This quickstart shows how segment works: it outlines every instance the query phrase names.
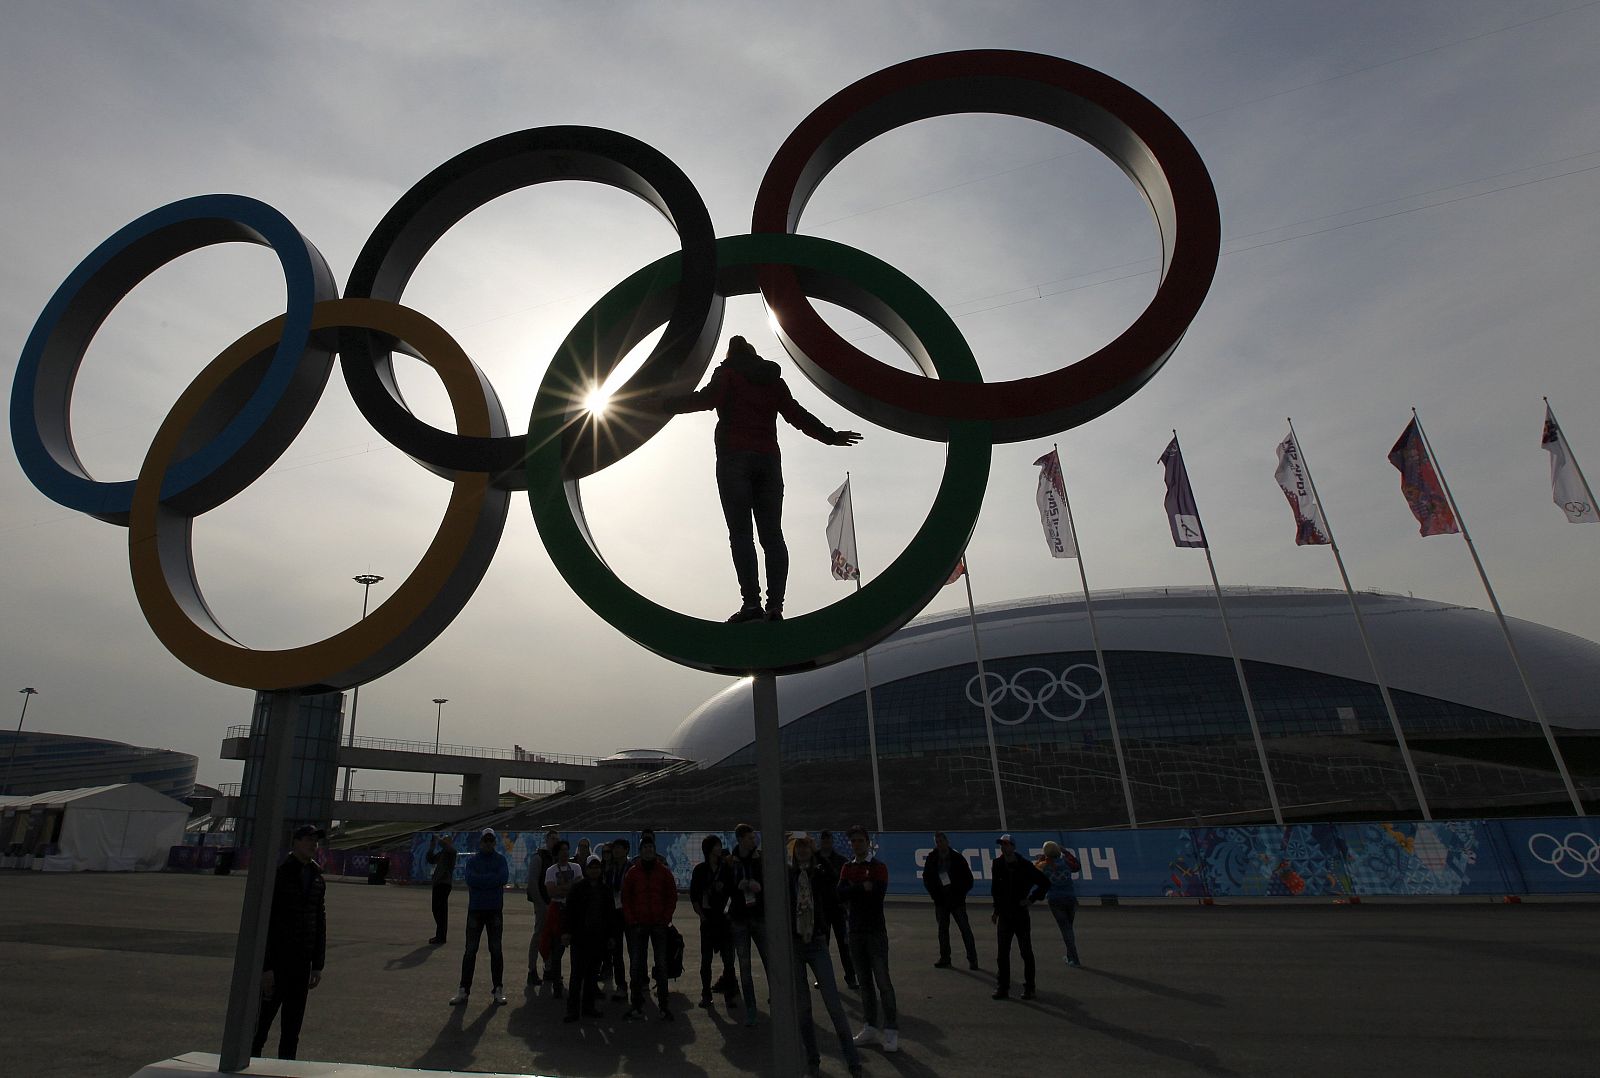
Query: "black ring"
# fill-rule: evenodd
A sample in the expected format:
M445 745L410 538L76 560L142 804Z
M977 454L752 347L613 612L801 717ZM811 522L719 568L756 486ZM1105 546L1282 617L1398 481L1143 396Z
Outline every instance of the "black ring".
M683 250L683 284L664 333L633 382L640 390L697 382L708 367L722 324L723 299L717 291L715 233L704 201L686 175L669 158L637 139L609 130L579 126L553 126L514 132L477 145L439 166L410 189L379 222L356 261L344 291L346 298L374 298L397 302L420 261L443 234L472 211L511 191L554 180L589 180L626 190L654 206L677 230ZM424 466L444 476L457 471L489 472L496 486L517 490L525 486L525 435L507 435L504 412L486 376L478 372L496 416L491 437L465 437L426 424L409 411L396 383L390 350L369 333L344 329L339 336L343 372L352 398L374 430ZM594 438L591 425L569 431L566 452L574 477L586 476L617 461L640 442L617 446ZM613 358L600 356L617 342L596 341L594 370L610 369Z

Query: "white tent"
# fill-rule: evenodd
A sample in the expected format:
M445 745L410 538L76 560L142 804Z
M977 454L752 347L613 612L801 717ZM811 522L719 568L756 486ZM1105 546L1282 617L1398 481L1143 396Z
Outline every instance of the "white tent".
M52 846L56 849L33 863L45 871L159 871L166 866L170 847L181 843L190 808L141 784L131 783L0 798L0 845L18 842L35 848Z

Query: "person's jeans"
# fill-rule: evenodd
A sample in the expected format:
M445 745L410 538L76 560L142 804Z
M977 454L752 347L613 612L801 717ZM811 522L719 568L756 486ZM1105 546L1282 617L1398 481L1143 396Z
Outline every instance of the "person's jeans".
M452 884L448 882L434 883L432 889L432 912L436 925L435 938L442 943L447 939L448 923L448 899L452 889Z
M664 1012L668 1005L668 992L665 965L668 937L665 925L631 925L626 928L629 946L631 987L631 1007L636 1010L642 1009L647 984L654 979L658 1004ZM648 950L653 950L654 963L647 970L646 963Z
M851 955L856 969L862 1002L863 1017L866 1025L884 1029L897 1030L897 1011L895 991L889 977L888 966L888 940L886 931L860 932L848 936ZM878 1021L880 995L882 1003L882 1023Z
M958 898L946 903L935 902L938 935L939 961L948 962L951 956L950 933L950 920L954 919L960 932L969 963L976 963L977 956L975 939L971 928L964 898Z
M780 458L775 455L751 451L730 450L718 452L716 471L719 495L728 531L731 553L744 607L761 606L754 538L758 534L765 557L768 587L768 607L783 607L790 557L781 530L783 482Z
M277 1058L292 1060L296 1058L299 1037L308 998L310 970L308 966L302 969L274 971L275 982L273 994L262 1001L251 1055L258 1057L262 1055L272 1022L281 1010L278 1054Z
M752 939L762 961L764 973L769 971L766 949L764 918L747 918L732 922L734 946L738 962L741 991L747 1014L753 1012L756 1004L751 955Z
M538 983L540 979L539 968L539 946L548 912L548 903L539 900L535 889L531 900L534 907L534 924L528 947L528 968L527 981L529 985ZM530 889L535 886L530 882Z
M1068 899L1050 899L1048 905L1062 935L1068 960L1074 964L1080 961L1075 938L1074 920L1078 901L1074 898Z
M720 981L730 984L734 981L734 951L731 924L726 918L708 918L701 921L699 935L701 956L700 973L703 996L709 997L711 993L713 960L720 954L723 972Z
M550 952L546 961L545 972L545 981L553 984L559 989L563 981L562 968L562 960L567 946L562 940L560 934L556 934L551 937L550 944ZM555 915L559 918L566 912L562 906ZM556 903L551 903L552 906L560 906Z
M1009 914L1002 913L997 922L997 989L1001 992L1009 992L1010 978L1010 952L1012 940L1016 940L1024 964L1023 983L1024 991L1033 992L1035 985L1035 958L1031 943L1031 920L1027 907L1020 907Z
M801 1035L808 1063L815 1067L820 1061L813 1018L810 987L807 983L806 968L810 968L840 1044L842 1054L849 1068L858 1067L861 1062L859 1053L852 1040L847 1017L841 1001L829 952L829 939L825 933L805 943L796 942L796 994Z
M581 1010L585 1013L595 1013L598 990L598 965L607 942L603 937L591 938L573 934L571 948L570 977L566 1013L570 1016L577 1016Z
M609 966L615 993L621 995L627 993L628 977L625 964L626 946L624 925L615 922L609 929L605 945L607 950ZM616 916L620 921L620 913Z
M482 936L487 931L492 980L494 986L503 985L503 961L502 948L503 910L473 910L469 909L466 920L465 945L462 963L460 986L470 989L474 975L478 950Z
M853 986L857 980L855 968L849 949L844 903L836 903L833 907L829 925L830 931L836 942L841 966L846 982Z

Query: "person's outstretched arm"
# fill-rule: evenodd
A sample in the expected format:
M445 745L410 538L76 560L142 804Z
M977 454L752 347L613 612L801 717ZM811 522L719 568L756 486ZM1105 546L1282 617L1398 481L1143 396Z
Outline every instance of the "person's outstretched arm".
M799 404L785 386L784 397L778 408L779 412L787 422L808 435L827 444L837 446L852 446L861 441L862 435L858 432L836 430L826 425Z

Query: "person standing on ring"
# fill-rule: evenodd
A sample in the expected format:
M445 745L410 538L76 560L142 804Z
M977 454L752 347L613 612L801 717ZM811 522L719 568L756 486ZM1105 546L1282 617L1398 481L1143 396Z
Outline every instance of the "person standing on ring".
M743 336L730 338L725 358L704 388L686 395L641 397L640 407L656 406L670 415L714 409L719 417L715 429L717 483L742 600L741 608L727 620L732 623L782 619L790 557L781 530L783 481L776 423L778 415L814 439L833 446L853 446L861 440L861 433L831 429L799 405L783 379L780 364L762 358ZM767 604L763 611L755 548L755 535L759 534L767 568Z

